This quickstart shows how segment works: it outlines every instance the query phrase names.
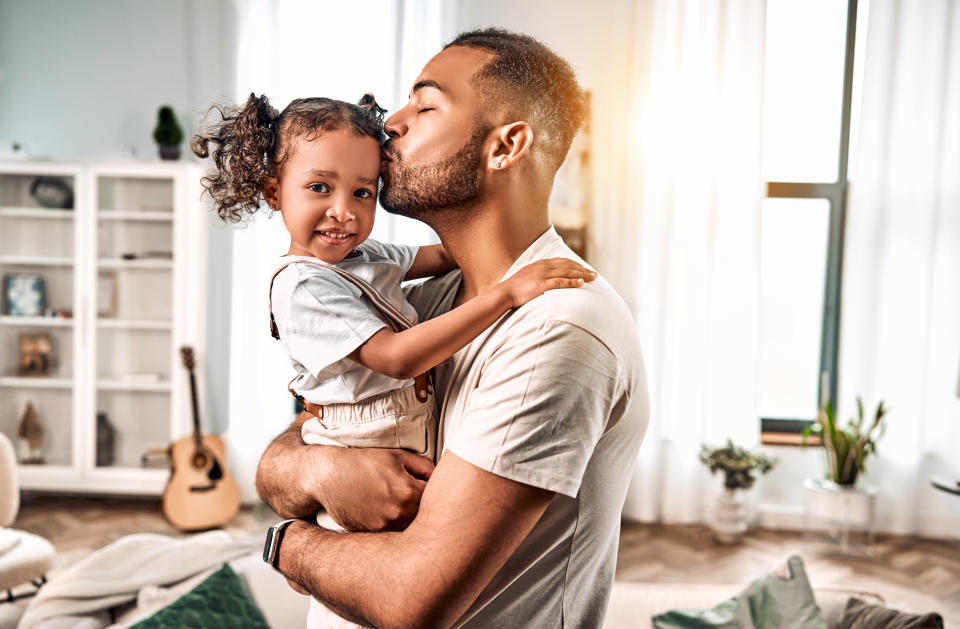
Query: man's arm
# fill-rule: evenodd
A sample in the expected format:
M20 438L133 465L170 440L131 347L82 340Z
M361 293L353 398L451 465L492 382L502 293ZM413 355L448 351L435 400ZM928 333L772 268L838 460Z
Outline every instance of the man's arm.
M282 518L310 517L322 507L342 526L350 530L368 531L401 528L416 516L421 494L434 466L429 460L403 450L381 449L358 449L303 444L299 428L311 415L304 413L269 445L261 458L256 475L257 494Z
M345 617L379 627L449 627L464 613L538 522L554 493L497 476L468 463L448 450L444 453L422 497L419 514L405 531L364 534L340 534L305 523L294 523L286 530L279 552L279 570Z

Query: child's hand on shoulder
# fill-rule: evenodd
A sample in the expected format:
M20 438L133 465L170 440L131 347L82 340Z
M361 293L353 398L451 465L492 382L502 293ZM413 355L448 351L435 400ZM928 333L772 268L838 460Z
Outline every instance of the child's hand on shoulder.
M520 307L548 290L563 288L574 288L582 286L584 282L593 281L597 276L596 272L581 265L573 260L565 258L551 258L529 264L501 283L502 289L506 291L512 301L512 308Z

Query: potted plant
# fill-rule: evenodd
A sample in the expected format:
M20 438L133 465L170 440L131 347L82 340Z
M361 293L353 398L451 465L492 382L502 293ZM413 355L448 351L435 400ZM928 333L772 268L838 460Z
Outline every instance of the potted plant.
M881 399L868 427L864 429L865 414L862 399L857 396L858 416L850 419L846 430L838 425L832 401L828 400L819 411L816 422L803 430L803 443L805 447L810 434L816 434L820 437L827 456L828 466L827 479L840 486L852 487L856 485L861 472L865 471L865 463L868 456L876 451L877 443L884 433L886 426L884 418L887 412Z
M715 519L713 527L717 538L721 543L736 543L747 529L746 509L742 502L739 491L751 488L754 484L758 475L763 475L773 469L778 461L761 453L754 453L736 445L729 438L725 446L718 448L710 448L705 445L701 447L700 459L709 469L712 474L720 470L724 475L724 492L717 500Z
M827 458L827 471L825 479L806 479L804 485L808 491L807 518L827 524L829 529L838 533L844 550L848 546L850 531L855 530L865 531L869 547L876 489L860 482L868 457L876 452L879 439L883 436L886 428L884 402L880 401L871 419L867 420L862 400L857 396L857 416L850 419L845 428L839 425L832 401L828 400L819 411L815 422L803 431L803 444L805 448L810 435L817 435L820 439Z
M158 115L158 122L153 132L153 137L159 146L160 159L173 160L179 159L180 151L179 145L183 141L184 133L177 121L172 107L165 105L159 108Z

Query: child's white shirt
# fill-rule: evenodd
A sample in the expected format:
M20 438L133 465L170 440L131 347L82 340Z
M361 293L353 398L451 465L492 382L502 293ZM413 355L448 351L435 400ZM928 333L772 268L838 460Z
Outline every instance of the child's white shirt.
M318 404L351 403L409 385L413 380L398 380L371 370L346 357L382 328L389 327L358 288L335 272L310 264L291 264L276 275L271 292L274 320L297 375L290 387L307 401ZM367 239L357 249L361 254L341 260L335 265L367 281L414 324L418 322L417 310L403 297L401 282L413 263L418 247L385 243ZM301 256L283 256L280 261L303 260L317 262L316 258Z

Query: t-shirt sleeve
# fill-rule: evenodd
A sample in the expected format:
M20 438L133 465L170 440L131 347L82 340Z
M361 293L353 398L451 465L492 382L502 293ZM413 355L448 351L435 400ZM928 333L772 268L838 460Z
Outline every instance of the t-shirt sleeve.
M569 323L547 321L538 327L534 326L520 336L512 335L509 342L498 348L484 361L482 375L461 418L446 421L459 421L459 426L445 446L463 459L493 474L576 498L584 472L619 397L618 360L601 341L585 330Z
M408 272L413 263L420 246L402 245L382 242L371 239L367 239L360 246L394 262L402 269L404 275Z
M283 309L274 307L275 317L281 339L286 345L293 359L305 367L318 379L333 377L337 374L324 371L351 353L387 324L376 315L356 288L331 271L297 265L298 278L290 296L288 316L279 316Z

